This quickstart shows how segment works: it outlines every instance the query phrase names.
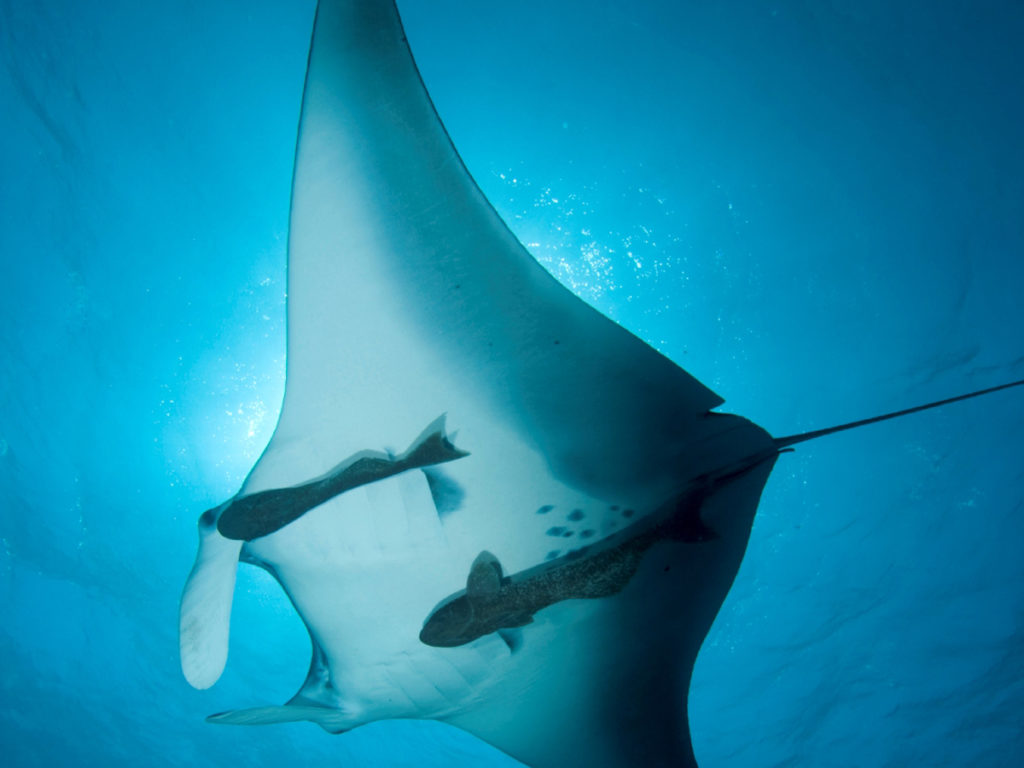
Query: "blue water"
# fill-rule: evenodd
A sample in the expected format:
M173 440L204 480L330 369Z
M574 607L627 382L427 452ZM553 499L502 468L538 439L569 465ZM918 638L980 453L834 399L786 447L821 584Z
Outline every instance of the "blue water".
M248 729L208 726L202 716L232 707L285 701L306 675L309 640L275 584L244 567L236 599L230 665L215 689L191 691L177 669L176 603L194 555L196 515L234 492L272 430L283 386L285 241L291 164L313 2L157 3L86 0L31 3L0 0L0 698L0 753L10 766L192 766L196 765L501 766L512 762L444 725L380 723L339 738L307 724ZM744 2L524 0L502 4L407 0L399 5L424 78L469 169L515 231L559 278L726 397L727 406L781 436L1024 377L1024 93L1024 8L1015 2ZM698 661L690 703L694 747L702 766L1017 766L1024 749L1024 394L1016 390L808 444L781 459L766 490L744 566Z

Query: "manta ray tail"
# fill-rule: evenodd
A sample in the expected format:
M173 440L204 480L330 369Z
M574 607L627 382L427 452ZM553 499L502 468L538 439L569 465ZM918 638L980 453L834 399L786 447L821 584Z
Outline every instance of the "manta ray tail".
M852 422L827 428L774 439L776 448L781 449L827 435L887 420L991 393L1018 386L1024 385L1024 379L1013 382L930 403L894 412Z

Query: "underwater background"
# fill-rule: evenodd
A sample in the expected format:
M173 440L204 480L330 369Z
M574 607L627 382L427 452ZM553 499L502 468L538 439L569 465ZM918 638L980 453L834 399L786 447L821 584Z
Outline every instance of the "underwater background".
M276 583L255 568L241 567L232 622L231 660L221 681L208 692L189 689L178 668L176 606L195 553L197 516L234 493L272 432L283 389L285 269L290 174L314 3L261 0L164 3L0 0L0 755L8 766L279 766L513 766L514 761L447 726L427 722L378 723L338 737L309 724L240 729L204 724L207 713L286 701L304 679L310 656L306 632ZM725 397L725 406L782 436L1024 378L1024 6L1015 2L518 0L514 3L403 0L399 3L412 49L436 106L470 171L513 230L558 278ZM764 494L744 565L698 660L689 701L694 748L701 766L1019 766L1024 752L1024 393L1017 389L817 441L781 458ZM565 712L566 731L589 727Z

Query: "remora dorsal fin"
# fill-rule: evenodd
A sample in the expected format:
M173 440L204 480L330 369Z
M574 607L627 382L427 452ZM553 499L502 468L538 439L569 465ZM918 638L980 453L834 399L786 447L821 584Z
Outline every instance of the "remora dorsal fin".
M488 551L482 551L473 562L467 580L466 592L468 597L480 597L496 595L499 591L503 574L502 567L496 557Z

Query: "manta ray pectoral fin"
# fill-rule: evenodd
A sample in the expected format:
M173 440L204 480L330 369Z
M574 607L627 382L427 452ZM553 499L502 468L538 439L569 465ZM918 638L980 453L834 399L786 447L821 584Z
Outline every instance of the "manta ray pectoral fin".
M500 589L503 572L500 563L494 555L487 551L483 551L477 556L472 565L467 580L466 594L468 598L484 597L497 595Z
M242 542L226 539L217 532L214 522L217 514L212 510L201 516L199 523L199 546L195 563L186 582L181 599L179 617L179 645L182 670L189 684L198 689L210 688L219 678L227 661L231 609L238 562Z

